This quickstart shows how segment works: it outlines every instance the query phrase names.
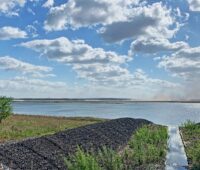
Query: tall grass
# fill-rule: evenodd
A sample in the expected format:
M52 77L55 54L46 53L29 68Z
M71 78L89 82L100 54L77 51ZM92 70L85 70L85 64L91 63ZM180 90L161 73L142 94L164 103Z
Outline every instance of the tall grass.
M124 169L123 160L123 158L115 151L111 149L104 147L103 148L103 149L99 151L97 155L97 159L103 169L110 170L120 170Z
M69 159L65 159L66 166L67 166L69 170L123 170L124 168L122 157L116 152L114 150L103 147L101 151L100 149L96 154L92 152L85 152L81 149L78 147L77 151L74 156L70 157Z
M93 155L89 153L85 152L78 147L78 149L75 155L69 159L70 160L65 159L65 162L69 170L100 170L102 169L99 165L94 155Z
M186 145L185 146L186 152L188 157L190 161L191 167L191 169L195 170L199 170L200 168L200 124L196 124L193 122L189 120L183 124L181 128L181 131L183 135L183 140L184 140Z
M123 151L119 153L111 149L104 147L96 153L91 152L90 154L83 151L79 147L75 155L68 159L66 162L67 167L71 170L78 170L82 168L82 170L101 170L99 169L106 170L132 170L141 166L142 164L142 168L155 169L154 164L163 164L164 166L164 162L167 146L167 140L168 136L166 127L154 126L150 126L145 126L141 128L134 134L129 142L127 147Z
M184 123L183 123L182 127L189 131L189 132L193 132L194 130L198 130L198 127L195 122L191 121L192 120L188 120Z
M188 148L188 156L189 154L191 161L192 159L192 169L196 170L200 170L200 143L199 141L192 144L194 145L189 147L191 148Z
M166 152L168 135L167 130L165 127L157 126L144 126L144 127L138 130L135 135L133 135L129 143L129 148L130 146L129 153L129 158L130 156L132 160L132 164L133 164L136 166L152 163L158 162L165 158Z

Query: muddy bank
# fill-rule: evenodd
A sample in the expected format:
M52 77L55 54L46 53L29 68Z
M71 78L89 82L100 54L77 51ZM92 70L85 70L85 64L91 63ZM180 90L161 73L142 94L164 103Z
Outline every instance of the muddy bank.
M79 146L86 150L97 150L103 146L109 147L113 149L117 149L126 145L134 131L138 128L143 124L147 124L152 123L146 120L141 119L123 118L119 119L111 120L106 122L89 125L74 129L63 131L55 134L42 137L34 139L30 139L12 144L8 144L0 145L0 163L1 163L13 169L22 169L26 170L31 169L38 170L36 169L45 170L67 169L62 158L73 153L76 151L77 146Z

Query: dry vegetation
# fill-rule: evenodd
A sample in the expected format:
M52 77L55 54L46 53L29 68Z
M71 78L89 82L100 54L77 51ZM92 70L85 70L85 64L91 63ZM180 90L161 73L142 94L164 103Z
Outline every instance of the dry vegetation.
M13 140L19 140L32 137L36 137L54 133L66 129L70 129L86 125L103 121L103 119L93 118L78 118L80 117L72 118L60 117L40 116L20 115L13 115L2 121L0 125L0 143L1 143Z

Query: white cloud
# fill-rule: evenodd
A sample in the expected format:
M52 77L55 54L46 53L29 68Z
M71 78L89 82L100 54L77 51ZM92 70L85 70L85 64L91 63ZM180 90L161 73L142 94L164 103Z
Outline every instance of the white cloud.
M106 51L100 48L94 48L85 43L83 40L73 40L71 41L66 38L62 37L57 39L49 40L46 39L42 40L37 40L26 42L21 44L21 46L32 49L38 52L42 55L52 60L65 64L70 65L75 72L79 75L77 80L82 79L87 80L89 88L94 89L94 86L97 90L99 88L104 90L103 95L107 96L104 92L110 89L115 89L119 88L122 90L123 88L127 89L131 89L136 92L138 90L142 91L146 89L148 91L152 91L156 89L157 92L164 88L177 88L178 84L159 79L151 78L145 73L139 69L132 73L126 68L127 64L130 59L128 56L118 55L117 53L110 51ZM88 96L84 92L80 92L86 96Z
M45 22L45 27L44 27L47 31L60 30L66 29L69 26L75 28L94 25L99 24L110 24L117 21L127 20L127 16L131 5L135 5L140 2L138 0L133 2L129 0L100 0L102 1L96 0L86 0L88 1L80 0L69 0L68 2L59 6L51 8L47 19Z
M150 37L163 38L172 38L179 29L180 28L180 24L176 22L176 20L171 14L171 10L166 7L161 4L163 3L154 3L154 4L146 6L142 6L135 8L131 9L131 15L130 15L128 20L123 21L115 22L100 29L99 33L101 34L105 41L112 43L112 42L116 42L132 38Z
M43 7L48 8L52 7L54 4L54 0L46 0L46 1L43 5Z
M52 71L52 69L51 67L39 66L35 65L25 62L21 61L11 57L7 56L3 57L0 57L0 69L11 71L19 72L23 74L27 74L32 76L35 77L40 77L53 76L53 74L50 74L48 73Z
M114 87L129 88L136 88L134 89L143 88L159 88L157 89L164 88L170 88L179 86L175 83L173 83L168 81L152 78L149 77L143 70L139 69L132 73L126 68L124 68L118 65L106 64L92 64L88 65L74 65L73 68L77 73L80 79L81 78L86 79L96 86ZM146 87L147 85L148 83L148 87Z
M37 30L35 26L31 25L27 25L26 28L27 33L32 37L34 38L38 36Z
M193 11L195 11L200 12L200 0L188 0L190 10Z
M27 33L24 31L19 29L19 28L7 26L3 26L5 27L1 27L0 30L0 40L7 40L21 38L25 38L27 37Z
M104 49L100 48L94 48L85 43L83 40L75 40L71 41L64 37L60 37L52 40L45 39L41 40L35 40L23 43L21 43L21 46L28 48L30 48L36 51L41 53L41 54L46 56L50 59L53 59L59 62L61 62L67 64L82 64L103 63L108 63L110 62L119 64L124 63L128 60L130 60L130 58L126 56L122 55L118 55L117 53L110 51L105 51Z
M73 68L77 73L79 78L81 78L89 80L89 81L98 85L109 86L122 86L124 87L129 85L128 83L133 77L129 71L125 68L122 67L118 65L110 64L89 64L83 65L79 64L75 64L73 67Z
M77 85L71 87L67 86L67 84L63 82L55 81L49 81L38 79L31 79L24 77L14 77L16 78L6 79L0 80L0 91L1 95L16 97L44 97L48 98L53 96L54 98L59 97L57 98L76 97L114 97L123 97L139 99L152 99L155 94L160 97L161 93L163 97L166 91L167 94L164 99L166 99L166 96L173 92L177 90L176 86L171 86L166 87L166 82L163 82L158 86L155 79L154 83L149 83L147 87L146 82L142 84L133 83L135 84L126 88L113 85L108 86L104 86L97 84ZM138 75L136 77L143 77ZM141 79L143 78L136 78ZM162 93L159 92L162 91ZM139 74L141 73L136 73Z
M180 28L182 26L176 21L176 17L182 17L180 12L177 8L177 12L173 13L172 9L165 7L161 2L150 5L146 5L146 1L134 1L134 3L128 0L124 1L120 0L114 1L115 0L110 1L102 0L104 1L90 0L86 2L81 0L71 0L66 3L56 7L51 8L47 19L45 22L45 27L46 31L61 30L65 29L69 27L71 28L90 27L94 25L100 24L102 27L98 31L105 41L111 43L121 41L128 39L146 38L169 39L173 37Z
M81 40L77 40L71 41L66 38L63 37L52 40L36 40L24 43L20 45L34 50L49 58L65 64L71 65L73 69L78 74L79 78L87 79L91 82L103 85L110 85L114 84L117 86L128 86L137 79L130 73L128 69L123 67L122 65L127 63L130 59L129 57L119 55L114 52L110 51L105 51L100 48L93 48Z
M3 14L9 16L18 16L18 10L21 6L22 8L26 2L26 0L0 0L0 14Z
M191 48L183 49L169 56L162 58L158 66L161 68L163 68L168 71L174 76L181 78L183 87L182 90L182 94L184 95L184 99L199 99L200 93L200 88L199 84L200 80L200 47L193 47L195 48Z
M199 79L200 75L200 47L195 47L197 48L189 48L183 49L171 55L172 56L165 57L162 59L161 60L159 64L159 67L162 67L171 72L176 76L179 76L185 79L189 79L190 80L195 79Z
M101 48L94 48L85 43L83 40L75 40L71 41L64 37L61 37L56 39L50 40L45 39L43 40L35 40L20 44L24 47L30 48L38 52L42 55L50 59L64 64L71 65L72 67L77 73L80 78L84 78L90 81L98 81L100 82L113 80L116 81L123 78L130 74L127 69L120 66L132 59L127 56L123 55L118 55L117 53L110 51L106 51ZM102 78L107 79L106 81Z
M24 77L15 77L15 78L3 80L0 80L0 92L3 96L4 95L15 97L51 97L53 96L54 98L59 97L66 97L68 94L69 89L66 83L63 82L49 81L38 79L32 79Z
M171 43L169 40L165 39L160 39L152 38L146 39L142 38L144 39L138 39L132 42L131 47L129 52L131 56L132 55L135 53L147 53L153 54L151 53L168 52L174 52L180 50L180 49L189 48L189 46L186 42L180 41Z

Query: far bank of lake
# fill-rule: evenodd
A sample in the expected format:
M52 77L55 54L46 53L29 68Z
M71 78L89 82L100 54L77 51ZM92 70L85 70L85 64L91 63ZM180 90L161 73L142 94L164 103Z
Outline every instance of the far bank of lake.
M13 103L14 113L20 114L43 115L54 116L77 117L94 117L111 119L116 118L126 117L137 118L141 118L146 119L155 123L165 125L180 125L187 120L190 120L196 122L200 122L200 103L196 103L168 102L139 102L115 100L94 100L90 101L86 100L82 100L74 101L74 100L54 102L50 101L43 101L37 100L39 101L19 101Z

